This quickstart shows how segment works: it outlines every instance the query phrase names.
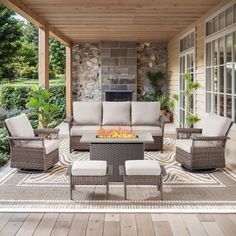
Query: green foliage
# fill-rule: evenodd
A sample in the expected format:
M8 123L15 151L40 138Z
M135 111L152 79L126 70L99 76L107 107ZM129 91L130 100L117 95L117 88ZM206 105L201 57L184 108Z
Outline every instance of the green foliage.
M30 109L32 114L34 115L38 115L39 117L39 121L42 125L45 128L50 127L51 124L56 116L58 115L59 111L59 107L55 104L50 101L50 97L51 98L53 94L46 90L40 87L34 87L31 93L31 96L28 103L27 102L26 107Z
M157 101L161 102L160 103L161 110L166 110L167 108L168 98L166 96L162 95L157 97Z
M184 92L186 100L186 115L185 119L188 127L190 127L199 121L200 121L200 118L196 115L191 115L191 106L193 97L193 93L201 87L200 83L192 81L192 78L190 74L185 74L184 76L185 82L186 80L185 86L185 90Z
M188 115L186 116L186 120L190 125L191 128L193 125L201 120L199 116L197 115Z
M14 18L15 13L11 11L1 4L0 5L0 78L7 78L11 80L15 78L17 74L17 69L19 66L18 60L17 59L18 53L21 47L21 42L20 40L22 36L22 28L23 22L19 21Z
M162 94L162 86L160 84L162 80L163 82L164 77L164 73L160 71L154 72L148 71L146 75L149 80L151 85L152 85L154 92L154 94L155 98L157 96L161 96Z
M7 163L8 159L9 159L9 155L6 153L1 153L0 151L0 167Z
M168 108L173 112L177 102L179 101L179 97L178 94L174 94L169 100L168 98L167 104Z
M5 153L9 154L10 150L9 143L7 137L7 135L5 129L1 128L0 129L0 153Z

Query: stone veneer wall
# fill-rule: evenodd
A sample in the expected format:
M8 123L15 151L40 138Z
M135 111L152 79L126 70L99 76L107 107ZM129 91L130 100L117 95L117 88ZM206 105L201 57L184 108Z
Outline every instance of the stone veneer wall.
M101 76L102 80L101 87L101 93L102 100L105 100L105 90L133 90L133 96L132 100L137 100L137 42L101 42Z
M166 94L167 84L167 44L165 43L151 43L145 42L147 43L139 43L137 49L137 66L138 70L137 71L138 89L137 91L138 95L138 99L140 99L142 95L143 96L153 93L153 89L150 84L149 80L146 75L147 72L150 71L154 72L158 71L162 71L164 74L163 89L163 93Z
M78 44L73 46L72 50L73 64L73 72L72 70L73 76L72 87L73 101L101 101L101 70L100 63L101 65L100 47L100 43L95 43L91 44L87 43L82 44Z
M73 100L88 101L95 101L104 100L104 91L107 89L129 89L134 90L133 100L139 99L143 95L151 94L153 91L148 79L147 80L146 74L148 70L155 71L160 70L165 73L164 94L166 91L167 69L167 47L166 43L156 43L116 42L103 42L101 43L94 43L92 44L86 43L74 45L72 50L73 56L73 80L72 84L73 88Z

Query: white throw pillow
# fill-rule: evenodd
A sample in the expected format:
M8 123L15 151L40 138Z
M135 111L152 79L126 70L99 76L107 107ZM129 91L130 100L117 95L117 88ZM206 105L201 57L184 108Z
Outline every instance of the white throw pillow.
M225 117L219 116L213 113L209 113L203 125L202 134L204 136L225 136L230 125L232 121L231 119Z
M75 101L77 102L73 102L73 117L75 121L78 125L101 125L102 109L102 103L100 102L81 102Z
M159 124L160 110L160 103L158 102L132 102L131 105L131 109L132 125L157 125Z
M118 125L116 126L125 125L130 125L130 102L103 102L103 125Z
M5 122L10 133L12 137L20 137L31 138L35 137L34 131L28 118L25 113L22 114L5 120Z

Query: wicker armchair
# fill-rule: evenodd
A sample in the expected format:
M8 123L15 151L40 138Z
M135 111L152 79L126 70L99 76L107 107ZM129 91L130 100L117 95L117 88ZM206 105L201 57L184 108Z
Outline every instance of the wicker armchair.
M227 136L231 126L232 126L233 122L228 118L221 117L214 114L209 114L205 121L203 129L189 128L177 128L176 153L176 161L180 163L184 167L190 170L206 170L225 167L225 145L227 140Z
M21 114L21 115L8 119L4 122L9 138L10 147L11 155L11 162L10 167L17 168L27 170L47 170L59 161L59 141L58 139L59 129L33 129L29 121L27 116L25 114ZM47 139L44 138L47 137Z

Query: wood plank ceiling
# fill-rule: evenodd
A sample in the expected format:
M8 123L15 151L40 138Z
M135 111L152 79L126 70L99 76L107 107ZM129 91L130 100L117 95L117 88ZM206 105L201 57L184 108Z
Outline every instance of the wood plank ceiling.
M131 41L167 41L176 35L220 2L220 0L21 0L25 5L40 17L68 38L74 43L85 41L120 40Z

